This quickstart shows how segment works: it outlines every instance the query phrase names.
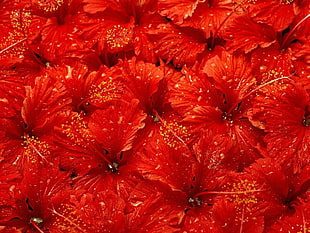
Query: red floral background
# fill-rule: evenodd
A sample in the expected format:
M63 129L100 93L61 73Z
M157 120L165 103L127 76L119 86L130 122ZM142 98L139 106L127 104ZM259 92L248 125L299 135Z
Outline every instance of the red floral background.
M56 233L147 232L278 233L310 233L310 0L0 0L0 7L0 225L0 233Z

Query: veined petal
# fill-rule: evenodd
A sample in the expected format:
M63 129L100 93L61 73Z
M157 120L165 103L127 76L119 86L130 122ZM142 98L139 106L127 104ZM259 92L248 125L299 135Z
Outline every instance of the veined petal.
M112 105L108 108L104 110L97 110L93 113L91 117L88 125L92 133L95 137L98 142L102 143L103 147L110 153L114 153L119 154L120 152L130 150L137 135L138 130L142 129L144 126L143 120L144 120L146 116L138 107L138 99L134 99L130 102L125 102L121 101Z
M259 23L255 23L250 17L246 16L240 16L235 19L225 32L226 36L225 37L227 41L227 48L233 51L240 50L248 53L253 50L259 46L263 48L268 47L273 44L276 40L276 33L273 28L265 24Z
M28 128L35 132L45 130L49 130L55 123L68 107L68 104L72 101L66 97L65 89L63 85L50 78L44 77L37 77L34 87L26 86L26 97L22 110L22 116Z
M184 19L185 19L191 16L195 10L200 1L196 0L171 0L173 1L158 0L158 9L161 15L162 15L166 16L172 20L176 23L182 23Z

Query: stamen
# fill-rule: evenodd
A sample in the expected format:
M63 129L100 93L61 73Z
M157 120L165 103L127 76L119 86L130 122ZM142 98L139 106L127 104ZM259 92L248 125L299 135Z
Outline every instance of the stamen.
M97 86L94 85L91 87L89 100L93 102L103 103L116 99L118 99L122 93L122 92L121 88L111 79L107 80L108 81L103 81Z
M66 123L61 125L62 131L62 133L66 135L71 141L84 148L86 148L95 141L94 137L93 136L90 132L88 128L87 123L85 122L80 114L71 117L71 121L67 121Z
M34 155L38 155L42 160L39 162L43 164L43 160L48 163L48 161L46 158L46 156L50 155L50 152L48 143L40 141L37 137L26 135L22 138L26 141L22 142L22 146L23 146L25 150L24 152L27 157L28 158L29 158L31 163L36 163L37 161L37 157Z
M289 32L284 39L281 45L281 48L284 49L289 45L287 43L291 42L287 40L289 39L291 35L293 35L300 25L306 21L310 16L310 14L309 14L306 16L296 24L294 28L291 30Z
M45 232L41 230L39 226L43 227L43 219L39 217L34 217L30 219L30 223L35 229L41 233L43 233Z
M308 116L309 117L304 117L303 121L302 119L302 124L307 127L310 125L310 117Z
M80 114L72 116L70 123L68 120L66 123L61 125L62 131L63 134L73 142L79 146L80 146L85 149L89 149L97 154L108 164L112 166L113 164L108 160L106 156L101 150L96 147L95 143L96 141L94 137L91 133L86 122L85 122Z
M109 80L103 81L98 85L92 85L89 91L89 96L79 103L77 108L80 112L83 104L87 105L91 104L98 105L114 100L119 99L121 96L123 92L123 86L119 83L115 82L111 77Z
M0 51L0 54L5 52L6 51L19 44L25 41L26 40L28 39L26 38L24 38L8 46Z
M231 117L233 117L231 113L223 112L222 117L223 120L226 121L230 121L228 122L233 123L233 118Z
M233 105L232 106L227 113L229 113L233 111L233 110L237 108L238 104L242 101L243 101L248 97L251 95L264 87L265 87L275 82L283 79L287 79L291 80L290 77L294 75L292 73L292 75L285 77L280 77L272 80L260 85L259 86L255 88L251 91L246 94L238 101Z
M64 0L37 0L35 3L38 7L41 10L45 11L47 13L54 12L58 10L64 3Z
M245 204L243 204L242 207L241 217L240 221L241 221L240 225L240 229L239 233L243 233L243 226L245 219Z
M244 191L206 191L198 193L193 197L197 197L205 195L212 195L216 194L225 195L235 195L246 194L260 192L264 192L268 190L246 190Z
M188 130L187 127L182 125L177 122L168 122L164 120L158 115L156 111L155 112L156 116L158 119L162 124L160 127L160 135L161 135L168 146L177 150L183 146L188 146L186 142L189 141L191 135Z
M198 197L194 196L195 197L191 197L188 199L188 203L191 205L189 206L196 207L201 206L201 201Z
M60 211L61 212L58 212L54 209L50 209L55 216L56 214L56 221L52 224L54 225L59 229L66 232L75 232L73 228L77 229L82 232L87 232L86 229L87 229L87 225L77 214L76 210L73 209L70 205L66 204L61 204Z
M106 38L106 42L110 49L113 50L117 50L124 47L130 43L132 39L133 35L133 31L124 27L123 27L120 25L114 25L111 29L107 30Z
M306 220L304 210L300 210L302 211L302 225L300 225L300 227L303 232L304 233L310 232L310 227L308 227L309 224ZM298 223L297 226L299 226Z
M296 0L282 0L281 3L282 4L288 5L294 2Z
M115 162L111 163L113 164L108 164L108 167L111 171L113 173L118 171L119 164L118 164Z
M158 117L156 115L151 117L153 117L153 120L155 123L160 121Z

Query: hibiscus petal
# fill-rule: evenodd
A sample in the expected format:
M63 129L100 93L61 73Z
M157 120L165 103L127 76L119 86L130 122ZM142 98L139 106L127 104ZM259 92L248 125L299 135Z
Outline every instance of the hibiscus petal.
M253 50L259 46L263 48L268 47L274 43L276 39L276 32L269 26L264 24L258 23L253 22L251 18L247 16L240 16L234 20L232 24L227 28L225 37L227 41L227 48L233 51L240 50L248 53Z
M199 2L198 0L171 0L168 2L164 0L158 0L158 9L161 15L162 15L166 16L172 20L177 23L182 23L185 18L191 17Z
M35 87L26 86L26 97L22 110L22 116L28 128L35 132L49 130L61 116L68 107L68 104L72 101L66 97L65 89L63 85L50 78L42 77L36 78Z
M108 151L113 154L114 153L118 154L122 151L126 151L131 149L133 142L137 135L138 130L142 129L144 126L143 120L145 119L146 115L142 111L138 109L138 103L139 103L137 99L134 99L130 102L124 102L122 101L116 104L111 105L110 107L104 110L96 110L92 115L89 122L88 126L98 142L102 143L103 147Z

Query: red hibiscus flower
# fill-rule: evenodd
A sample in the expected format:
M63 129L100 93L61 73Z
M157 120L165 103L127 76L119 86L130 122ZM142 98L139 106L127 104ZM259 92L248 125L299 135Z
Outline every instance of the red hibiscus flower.
M250 88L256 89L255 80L251 73L250 64L248 60L245 56L231 56L226 53L222 53L221 57L217 56L209 59L205 66L205 72L210 78L203 74L196 74L192 71L183 70L185 75L172 89L170 101L174 109L183 115L184 121L194 123L198 127L210 129L216 134L222 134L227 137L227 141L233 142L232 153L234 158L229 162L236 161L235 168L239 169L250 164L251 162L246 164L245 160L249 162L249 155L252 162L257 158L261 157L261 149L263 145L262 138L262 133L249 122L247 113L251 107L250 96L252 92Z
M20 231L18 232L43 232L48 229L55 232L82 232L75 228L85 227L86 225L82 225L82 221L79 220L72 206L68 202L69 196L65 197L64 193L60 193L70 187L69 182L68 175L58 171L57 166L53 168L49 167L45 167L33 166L29 172L25 172L22 182L14 189L12 198L14 198L15 203L9 207L1 205L1 212L5 211L7 213L1 216L0 224L6 228L14 227ZM49 173L45 173L48 169ZM51 174L53 178L49 178ZM62 196L57 198L57 195Z
M138 101L134 98L131 103L121 101L116 102L106 109L97 110L89 117L85 119L81 116L76 114L58 129L59 133L56 143L60 145L61 151L67 151L62 155L61 162L61 167L67 170L72 170L78 175L82 175L85 177L78 177L76 187L87 187L92 190L112 190L116 189L124 195L127 191L119 191L123 185L125 189L130 188L135 184L136 177L132 173L134 170L131 165L132 149L139 130L143 128L145 116L138 108ZM107 189L106 183L110 184Z
M254 22L252 18L248 15L237 17L228 28L225 38L227 39L227 47L232 50L244 51L247 53L253 50L252 58L252 62L254 65L254 71L260 76L269 76L268 79L275 79L283 76L287 76L296 71L302 69L306 69L305 64L293 62L294 53L297 53L301 46L306 46L308 40L306 35L309 30L307 22L310 16L309 14L302 14L295 17L290 25L279 33L270 26L266 24ZM293 67L295 63L297 67Z
M96 192L96 194L92 194L88 193L82 195L79 202L77 202L83 209L82 213L85 218L88 219L92 230L97 233L104 232L124 232L125 224L125 208L126 204L125 200L115 193L110 190L108 191L104 191Z
M88 46L94 49L105 65L111 66L117 63L117 58L128 58L134 55L141 57L145 60L155 62L155 57L146 34L150 26L151 28L153 23L163 20L154 11L154 1L145 1L141 4L134 1L126 1L116 2L110 1L104 2L92 1L85 1L86 5L84 7L85 12L90 13L88 21L85 21L85 26L83 30L82 36L89 41ZM93 14L98 12L100 14Z
M220 191L207 191L206 194L217 194L218 196L222 195L222 199L219 199L214 205L212 211L212 215L214 226L219 232L224 232L228 231L237 232L265 232L266 228L274 223L276 219L284 213L286 209L284 202L289 189L285 175L280 166L275 160L269 159L258 159L254 164L249 167L242 173L235 174L231 173L227 179L227 183L222 186Z
M120 79L123 84L126 88L126 92L123 98L130 99L135 98L139 100L139 105L142 110L149 115L153 115L154 106L154 102L155 94L158 93L161 80L164 78L164 74L163 67L158 67L153 64L139 61L135 58L131 60L127 60L117 65L113 75Z
M309 163L308 143L309 133L307 129L308 125L308 114L309 109L308 105L309 99L308 93L301 87L297 84L283 83L278 85L270 87L275 91L268 91L263 98L257 97L257 100L255 104L254 112L259 114L259 120L263 122L263 126L267 134L264 139L267 144L267 148L270 157L276 158L284 167L293 167L295 172L299 172L302 167ZM263 109L264 114L260 114Z
M215 169L216 168L208 165L212 162L206 159L206 154L196 158L187 147L183 147L177 150L165 141L165 135L163 139L160 133L154 133L150 136L157 140L148 140L144 147L138 154L136 160L136 166L144 178L153 181L160 181L154 188L163 194L166 201L162 203L164 209L168 206L173 212L177 212L178 224L176 227L180 227L185 230L191 227L197 229L204 223L191 224L196 219L201 219L202 222L209 222L208 213L213 203L213 195L204 195L206 190L214 190L221 185L223 177L223 171ZM213 148L215 144L211 143L207 145ZM169 137L176 137L173 134ZM207 148L205 147L199 150ZM182 140L178 138L177 140Z
M196 8L191 17L189 17L184 21L183 25L190 26L200 30L204 31L206 39L211 38L211 41L216 39L220 37L225 29L227 24L236 16L237 11L240 6L238 5L234 6L232 1L222 0L216 1L197 1L199 2ZM209 44L209 48L213 48L214 44Z
M301 1L289 0L275 0L269 1L263 0L261 1L248 1L249 3L245 5L247 5L249 14L254 21L260 23L264 23L269 25L273 27L277 32L282 31L288 27L300 10L300 7L302 7Z
M145 181L141 181L135 188L131 193L127 201L125 212L126 214L124 219L126 232L135 232L139 230L146 232L148 231L153 232L166 232L170 233L175 232L179 232L180 230L177 226L179 223L180 217L182 217L183 213L181 213L177 210L171 207L170 203L171 199L167 199L163 193L161 188L166 189L159 182Z
M280 220L275 224L271 228L268 232L273 233L275 233L281 231L300 232L305 232L309 231L309 227L308 223L310 218L309 213L309 204L308 202L306 203L301 203L301 205L297 206L294 214L285 216L285 217Z
M83 42L78 37L79 26L81 21L83 20L82 7L81 1L72 1L66 0L52 1L44 2L39 0L33 2L30 7L30 9L33 15L33 18L29 26L29 31L39 31L38 35L32 39L32 45L41 48L41 56L53 63L70 51L70 52L83 49Z
M147 232L162 233L187 232L236 233L309 232L310 168L309 148L310 100L310 9L309 0L74 0L1 0L0 5L0 134L0 233L56 233Z
M209 228L214 232L219 233L229 232L260 233L264 233L264 220L263 216L259 216L254 212L249 212L249 209L243 205L240 206L225 200L219 200L214 206L213 217L213 221L214 225Z
M107 67L103 66L97 71L91 71L86 64L78 62L71 62L66 65L55 66L47 70L48 75L59 81L64 85L67 98L72 99L71 106L73 111L83 115L90 114L97 108L105 108L110 103L116 100L119 100L124 93L124 86L121 82L119 77L115 77L114 71L108 69Z
M259 46L262 48L268 47L274 43L276 38L276 33L272 27L268 25L254 22L252 18L247 15L242 15L244 16L237 17L228 28L225 34L228 41L227 43L227 47L233 50L237 50L238 49L244 51L246 54Z
M124 152L132 148L133 141L135 137L138 130L143 128L145 126L142 122L146 116L142 112L137 109L138 103L137 99L133 99L130 103L118 103L118 105L113 105L109 108L104 110L98 110L92 114L91 118L89 122L89 127L96 139L110 154L109 156L115 157L119 157L121 152ZM104 118L101 116L108 116ZM124 109L127 109L125 113Z
M52 140L46 135L50 135L53 130L54 124L62 118L62 115L67 108L67 104L70 103L70 99L65 98L63 86L59 83L52 83L54 80L42 77L43 78L36 78L35 87L26 86L26 97L20 110L14 117L8 118L3 118L0 120L2 127L2 129L5 133L1 140L4 150L2 155L7 162L18 164L19 168L25 168L32 163L48 163L53 149Z
M30 87L26 87L26 98L22 110L22 116L24 120L26 130L27 128L31 129L31 133L35 135L40 133L43 129L46 133L46 131L51 130L56 121L58 121L62 117L62 113L68 108L67 105L72 101L68 98L65 98L65 91L64 86L60 83L56 82L52 79L44 78L37 78L35 84L34 88Z

